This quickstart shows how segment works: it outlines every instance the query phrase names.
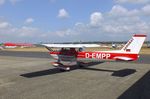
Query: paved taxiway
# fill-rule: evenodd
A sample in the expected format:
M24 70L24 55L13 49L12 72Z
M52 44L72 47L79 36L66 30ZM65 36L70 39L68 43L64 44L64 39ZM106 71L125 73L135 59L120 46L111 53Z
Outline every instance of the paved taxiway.
M26 52L8 52L2 51L0 55L0 99L150 99L150 85L149 87L150 79L150 71L149 73L150 67L149 62L147 61L150 57L148 56L141 56L145 59L141 59L137 62L113 62L95 63L91 63L89 67L85 68L77 68L73 67L73 70L69 72L61 72L49 64L51 60L47 53L42 53L36 52L38 53Z

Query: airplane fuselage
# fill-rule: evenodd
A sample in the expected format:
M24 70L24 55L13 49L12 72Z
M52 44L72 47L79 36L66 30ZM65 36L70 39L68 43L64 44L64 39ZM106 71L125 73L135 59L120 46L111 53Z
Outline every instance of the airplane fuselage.
M137 54L127 53L123 53L119 52L121 53L115 52L99 52L101 51L97 52L98 51L94 52L85 52L87 51L81 52L77 52L73 54L69 53L64 54L60 52L56 52L58 51L54 52L50 52L50 54L54 59L59 60L57 59L69 61L74 60L80 61L83 60L90 60L94 61L95 59L95 61L108 60L119 60L132 61L137 60L139 55Z

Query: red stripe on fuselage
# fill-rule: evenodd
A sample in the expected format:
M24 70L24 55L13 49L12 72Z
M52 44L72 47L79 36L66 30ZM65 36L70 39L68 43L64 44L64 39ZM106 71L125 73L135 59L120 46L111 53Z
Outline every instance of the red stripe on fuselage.
M115 60L115 57L123 57L132 58L133 60L137 60L138 56L138 54L123 53L117 53L113 52L115 53L109 52L79 52L77 58L89 58L98 59L102 60L100 59L105 60Z
M115 56L116 57L122 57L131 58L133 60L137 60L138 58L138 54L124 53L117 53L113 52L115 53L111 52L77 52L74 54L68 54L70 53L66 54L65 55L68 56L76 56L76 58L81 58L85 59L83 58L87 59L86 58L91 59L95 59L98 60L96 59L101 60L116 60ZM57 55L63 55L65 54L63 54L60 52L50 52L50 54Z

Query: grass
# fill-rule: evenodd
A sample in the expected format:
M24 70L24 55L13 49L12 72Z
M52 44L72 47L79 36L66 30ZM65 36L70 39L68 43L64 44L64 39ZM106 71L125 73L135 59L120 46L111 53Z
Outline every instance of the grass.
M140 54L150 54L150 48L142 48L140 52Z

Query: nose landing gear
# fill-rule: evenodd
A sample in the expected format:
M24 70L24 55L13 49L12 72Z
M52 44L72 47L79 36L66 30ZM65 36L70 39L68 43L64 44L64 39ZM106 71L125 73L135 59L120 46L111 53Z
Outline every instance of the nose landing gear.
M57 68L61 71L70 71L70 66L63 65L62 63L57 62L53 62L52 65Z

